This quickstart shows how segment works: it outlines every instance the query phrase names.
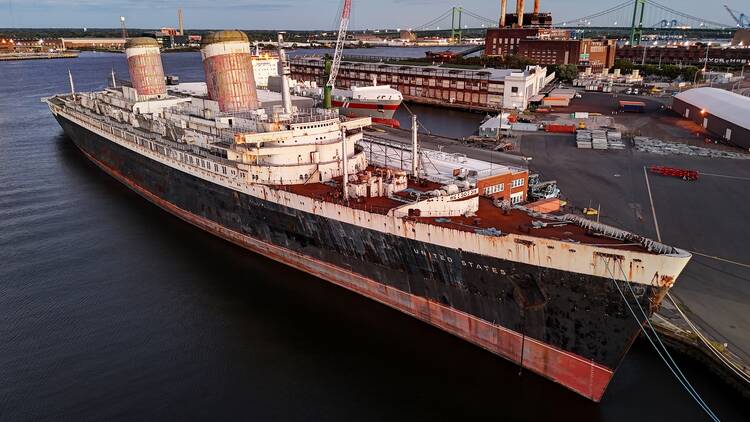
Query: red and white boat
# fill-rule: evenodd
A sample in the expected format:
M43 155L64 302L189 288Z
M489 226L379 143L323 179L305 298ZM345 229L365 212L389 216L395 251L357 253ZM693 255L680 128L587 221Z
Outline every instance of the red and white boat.
M347 89L334 88L332 91L332 106L340 108L340 114L351 117L371 117L373 122L398 127L399 123L394 117L395 112L399 107L403 100L402 94L398 91L386 85L374 85L376 86L354 87Z

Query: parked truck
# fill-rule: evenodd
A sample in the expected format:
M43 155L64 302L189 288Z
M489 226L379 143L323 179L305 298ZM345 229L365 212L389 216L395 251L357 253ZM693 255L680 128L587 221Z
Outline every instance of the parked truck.
M642 102L628 101L620 101L619 104L620 110L626 112L636 112L641 113L645 112L646 105Z

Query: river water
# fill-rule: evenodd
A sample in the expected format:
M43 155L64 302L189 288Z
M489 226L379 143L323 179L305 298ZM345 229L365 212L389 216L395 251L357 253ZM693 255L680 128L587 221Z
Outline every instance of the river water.
M520 376L517 366L388 308L204 234L151 205L89 164L66 138L39 98L68 90L68 68L73 72L77 91L102 89L111 69L126 76L124 55L85 53L79 59L0 63L0 420L281 420L316 421L451 420L697 421L707 420L646 344L637 343L622 364L601 404L595 404L526 371ZM723 420L748 420L747 403L698 365L680 359L684 371ZM453 133L474 132L479 115L414 106L427 126L433 124ZM203 79L199 56L194 53L164 55L166 72L178 74L185 80Z

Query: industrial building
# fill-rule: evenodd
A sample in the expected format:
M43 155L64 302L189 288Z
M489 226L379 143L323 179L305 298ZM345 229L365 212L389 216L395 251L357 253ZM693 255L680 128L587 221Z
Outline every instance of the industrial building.
M616 42L611 40L572 39L568 30L551 29L551 14L539 14L539 2L535 1L534 13L524 15L524 19L519 22L517 18L524 7L524 0L518 0L516 14L506 14L505 10L507 1L501 1L501 16L499 28L487 30L485 40L485 56L502 56L515 55L527 58L541 65L555 65L570 64L582 67L590 67L597 71L614 66Z
M750 47L713 47L695 44L686 46L682 45L650 46L643 45L637 46L621 46L616 49L616 59L625 59L638 64L644 63L649 64L699 65L704 66L708 52L708 65L739 65L750 64Z
M124 50L127 40L123 38L61 38L63 49L82 50Z
M554 78L554 74L548 75L546 67L530 66L525 69L457 69L434 66L413 66L379 63L345 62L341 64L337 80L338 87L343 88L372 85L374 77L381 84L388 85L401 92L405 100L419 103L454 107L480 111L493 111L501 109L517 109L522 110L528 107L529 100ZM320 87L324 82L324 61L319 58L299 58L290 61L292 77L297 81L316 82Z
M615 40L570 39L568 31L539 28L502 28L487 30L485 45L485 56L500 56L515 55L527 58L541 65L553 65L570 64L582 67L590 67L597 71L614 66L617 48Z
M699 124L709 132L724 139L729 143L743 148L750 149L750 98L728 91L716 88L704 87L688 90L674 96L672 109L683 117Z

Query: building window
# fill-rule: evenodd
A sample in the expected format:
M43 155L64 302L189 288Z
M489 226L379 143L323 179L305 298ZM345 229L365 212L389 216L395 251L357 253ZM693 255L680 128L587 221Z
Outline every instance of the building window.
M520 187L524 185L524 180L522 177L521 179L517 179L513 180L511 184L511 188L515 188Z
M518 91L518 87L511 87L511 92L514 93L518 93L519 89Z
M484 194L487 195L491 195L497 193L503 192L504 190L504 184L501 183L501 184L489 186L484 189Z

